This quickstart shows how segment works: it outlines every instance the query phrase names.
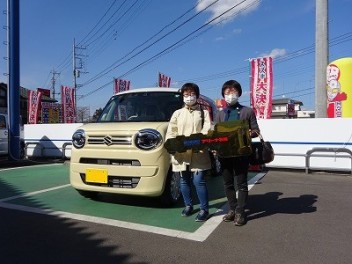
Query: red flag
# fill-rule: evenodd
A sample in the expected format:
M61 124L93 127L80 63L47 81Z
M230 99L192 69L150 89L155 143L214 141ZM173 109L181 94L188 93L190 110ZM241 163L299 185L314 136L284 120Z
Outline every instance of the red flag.
M66 86L62 86L61 89L62 109L63 113L62 120L63 118L63 123L74 123L75 121L75 89L72 89Z
M251 85L250 89L251 95L251 103L256 115L257 119L270 119L272 112L272 98L273 82L272 61L272 57L264 57L264 58L251 59Z
M171 77L169 77L161 73L159 73L159 87L170 87L171 81Z
M126 91L130 89L130 81L126 80L118 79L114 79L114 94L124 91Z
M38 113L41 101L42 93L43 92L35 91L29 91L28 102L28 123L31 124L37 124L38 120Z
M49 99L51 95L51 91L48 89L41 88L37 88L38 93L39 92L42 92L42 95L45 96L49 97Z

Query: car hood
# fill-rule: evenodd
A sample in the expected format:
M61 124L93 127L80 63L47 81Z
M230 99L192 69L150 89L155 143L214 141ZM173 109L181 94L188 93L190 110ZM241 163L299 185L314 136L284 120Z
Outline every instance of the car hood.
M111 134L109 133L119 134L123 133L127 135L129 134L130 135L142 129L153 129L157 130L163 135L165 134L168 124L168 122L123 122L117 123L110 122L108 123L96 123L86 124L82 126L81 126L77 129L83 129L86 133L90 133Z

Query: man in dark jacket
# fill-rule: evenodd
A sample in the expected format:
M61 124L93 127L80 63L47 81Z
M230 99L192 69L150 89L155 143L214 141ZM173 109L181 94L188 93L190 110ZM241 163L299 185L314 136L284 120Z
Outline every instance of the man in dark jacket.
M219 153L219 159L221 166L225 192L229 205L229 212L223 217L223 221L228 222L234 222L237 227L246 224L247 220L245 212L245 208L248 198L248 178L247 180L249 163L248 156L228 157L221 157L221 153ZM227 104L228 107L219 112L215 119L216 123L235 120L247 120L249 125L251 137L256 137L259 130L259 128L255 114L252 108L241 105L238 101L239 98L242 94L242 89L240 84L234 80L229 80L222 85L222 94ZM237 184L238 198L236 198L235 181L235 176Z

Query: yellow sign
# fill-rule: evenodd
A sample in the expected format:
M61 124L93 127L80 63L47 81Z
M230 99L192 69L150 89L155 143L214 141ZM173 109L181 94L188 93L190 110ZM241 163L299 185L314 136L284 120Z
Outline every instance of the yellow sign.
M327 97L327 115L329 118L352 117L352 58L341 58L330 63L327 67L326 81Z

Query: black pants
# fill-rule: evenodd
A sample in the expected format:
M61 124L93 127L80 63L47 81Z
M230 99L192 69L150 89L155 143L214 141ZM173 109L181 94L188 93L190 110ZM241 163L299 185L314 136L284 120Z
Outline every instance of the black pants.
M229 205L230 210L233 210L237 213L243 213L248 199L248 178L247 180L249 163L247 155L242 157L228 158L219 158L221 165L222 173L224 184L225 193L227 197ZM238 192L238 200L236 197L236 190L237 188ZM235 180L236 182L236 188L235 187Z

